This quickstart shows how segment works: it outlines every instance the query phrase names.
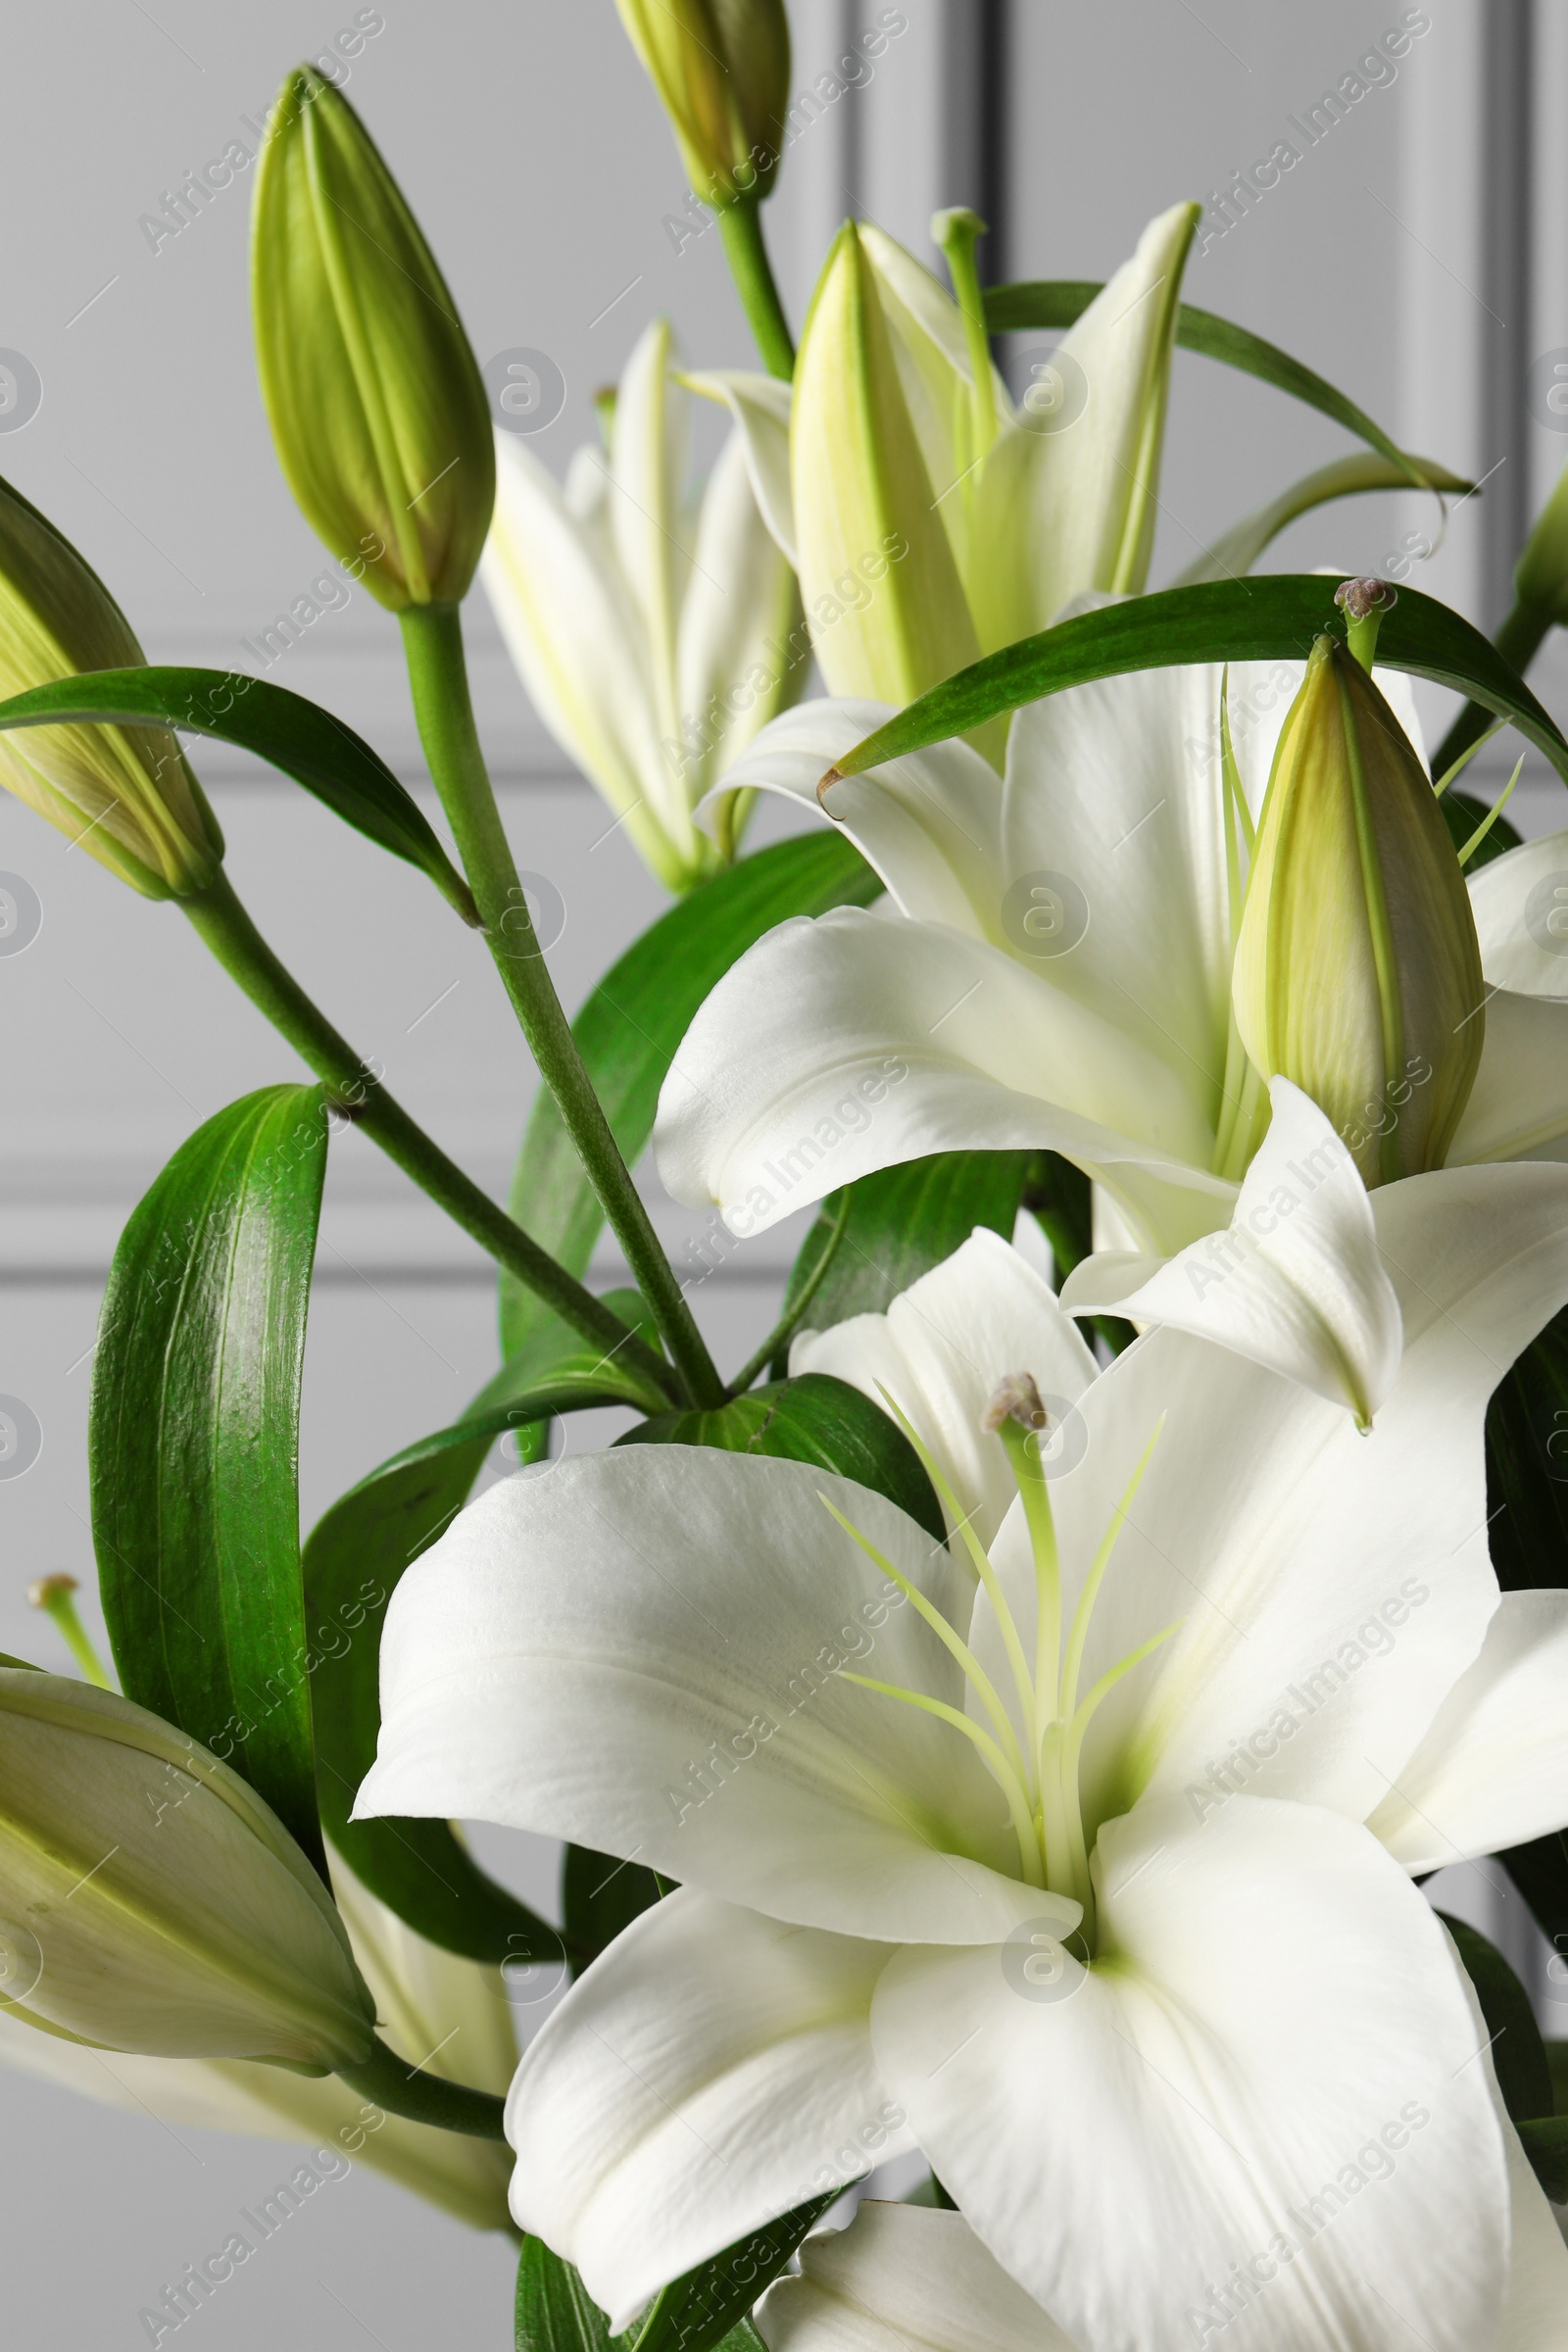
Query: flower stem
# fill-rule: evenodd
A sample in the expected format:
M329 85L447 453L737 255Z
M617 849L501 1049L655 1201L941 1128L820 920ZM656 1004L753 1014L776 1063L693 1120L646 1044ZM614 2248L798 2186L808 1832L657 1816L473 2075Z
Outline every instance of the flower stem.
M446 2131L503 2142L505 2099L425 2073L419 2068L411 2068L377 2037L372 2043L369 2055L360 2066L341 2066L336 2070L340 2079L385 2111Z
M761 227L760 199L744 197L719 211L718 220L726 257L764 366L771 374L787 382L793 378L796 350L772 271Z
M176 901L219 962L322 1081L335 1101L412 1180L501 1264L578 1333L669 1389L670 1368L585 1287L570 1276L441 1152L376 1080L354 1050L331 1026L263 939L221 871L207 889Z
M450 604L410 608L401 617L412 694L423 748L485 927L486 940L532 1054L692 1403L705 1409L722 1403L725 1392L593 1089L555 989L498 810L476 731L468 689L459 608Z

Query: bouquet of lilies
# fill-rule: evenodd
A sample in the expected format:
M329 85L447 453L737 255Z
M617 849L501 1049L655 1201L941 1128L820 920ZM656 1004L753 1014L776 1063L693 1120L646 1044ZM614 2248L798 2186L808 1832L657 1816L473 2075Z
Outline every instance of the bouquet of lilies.
M1372 489L1465 490L1292 357L1180 297L1198 208L1175 203L1110 279L983 286L972 212L937 216L947 285L873 224L844 225L794 344L762 235L790 92L783 0L618 0L757 332L757 371L689 369L655 320L563 485L493 416L451 294L391 172L341 92L307 67L285 80L257 169L253 265L257 363L281 467L309 522L397 620L443 839L371 746L306 700L247 674L149 664L108 588L41 513L0 484L0 779L135 891L172 904L310 1071L240 1099L190 1135L129 1218L104 1298L89 1420L93 1530L116 1689L55 1578L38 1587L81 1672L0 1661L0 2053L40 2076L124 2094L166 2115L334 2140L473 2225L518 2237L516 2343L527 2352L1169 2352L1217 2340L1280 2352L1561 2352L1568 2343L1568 2079L1503 1956L1421 1891L1442 1866L1496 1853L1548 1939L1568 1936L1568 1530L1552 1448L1568 1418L1568 831L1526 844L1456 783L1472 751L1508 724L1568 782L1568 742L1518 672L1568 607L1568 490L1536 524L1498 644L1408 585L1250 569L1281 527L1322 501ZM282 964L237 895L186 744L208 735L253 752L434 886L429 919L478 930L542 1079L505 1209L457 1167ZM357 1477L302 1544L296 1477L302 1357L326 1152L352 1121L497 1262L503 1361L461 1418ZM605 797L673 903L567 1020L494 798L466 684L462 605L478 575L542 720ZM1246 369L1335 418L1364 445L1226 528L1174 587L1147 594L1174 346ZM819 1203L775 1325L733 1372L715 1365L630 1172L650 1146L663 1187L743 1238ZM478 1868L456 1825L477 1818L564 1841L559 1927ZM556 1417L613 1404L628 1422L613 1447L547 1462ZM506 1973L545 1968L566 1988L519 2057ZM694 494L683 440L691 401L717 403L729 437ZM1063 334L1015 399L991 353L1015 328ZM1457 690L1461 715L1429 761L1409 680ZM139 2317L155 2346L211 2291L196 2273ZM797 805L788 838L745 854L758 793ZM602 1294L585 1277L607 1227L629 1281ZM838 2202L893 2157L911 2194ZM468 1499L504 1432L521 1467Z

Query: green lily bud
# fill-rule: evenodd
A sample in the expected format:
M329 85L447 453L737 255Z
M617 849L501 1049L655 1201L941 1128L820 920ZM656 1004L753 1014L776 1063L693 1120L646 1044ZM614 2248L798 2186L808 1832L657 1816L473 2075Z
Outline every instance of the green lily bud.
M0 782L102 863L148 897L165 898L202 889L214 878L222 856L222 836L172 732L159 727L61 725L0 732ZM0 700L81 672L145 665L145 657L126 619L103 583L67 540L10 485L0 480Z
M388 611L462 601L469 586L489 528L495 494L494 435L482 378L446 283L394 179L347 100L309 67L301 67L283 86L258 165L252 229L252 298L261 386L282 470L302 511L327 547Z
M1344 644L1321 635L1281 733L1259 825L1235 959L1232 999L1242 1043L1264 1079L1284 1074L1314 1099L1345 1138L1368 1186L1442 1166L1480 1065L1485 1019L1480 953L1463 873L1423 766L1376 683Z
M716 211L768 194L782 148L784 122L789 103L790 34L784 0L616 0L624 27L668 115L693 190Z
M264 2059L317 2074L363 2062L372 2047L375 2011L327 1890L271 1810L239 1777L187 1736L118 1694L8 1661L0 1665L0 2008L40 2029L108 2048L171 2056Z
M979 657L979 643L947 529L907 401L873 265L855 223L847 222L833 245L812 298L797 360L791 428L791 464L799 577L805 609L831 692L904 705Z

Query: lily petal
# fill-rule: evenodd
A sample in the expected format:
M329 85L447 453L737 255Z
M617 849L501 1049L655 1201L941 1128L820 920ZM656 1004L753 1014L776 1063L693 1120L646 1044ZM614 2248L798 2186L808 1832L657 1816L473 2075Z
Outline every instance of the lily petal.
M1465 1995L1434 1913L1364 1830L1318 1809L1243 1798L1200 1830L1175 1805L1149 1804L1102 1830L1095 1865L1102 1949L1092 1969L1038 1943L1053 1965L1026 1979L1029 1936L991 1950L899 1952L872 1996L872 2041L883 2078L977 2235L1075 2342L1105 2352L1176 2352L1249 2304L1269 2352L1386 2352L1393 2311L1437 2352L1494 2342L1506 2285L1508 2198L1504 2143Z
M1373 1207L1349 1152L1315 1103L1290 1081L1278 1077L1269 1084L1273 1112L1267 1135L1245 1179L1228 1233L1192 1246L1171 1261L1095 1255L1075 1268L1062 1287L1062 1303L1071 1314L1118 1311L1138 1323L1165 1324L1207 1338L1349 1408L1363 1425L1369 1423L1398 1371L1403 1336L1396 1293L1379 1258Z
M1503 2119L1511 2202L1511 2268L1496 2352L1568 2352L1568 2252L1557 2218L1536 2179L1513 2126Z
M641 1861L672 1878L808 1926L886 1937L985 1937L1047 1900L997 1869L1017 1869L1004 1804L984 1764L942 1721L841 1680L846 1666L962 1706L960 1670L936 1637L822 1504L824 1495L950 1618L960 1622L971 1593L969 1573L883 1497L802 1463L678 1447L641 1446L572 1459L491 1489L405 1574L389 1606L381 1649L382 1725L377 1761L360 1791L356 1812L498 1820Z
M1003 1446L981 1427L983 1413L1000 1382L1012 1372L1029 1371L1044 1396L1070 1407L1097 1376L1094 1356L1045 1282L1000 1235L980 1227L959 1250L895 1298L886 1314L858 1315L825 1331L800 1333L790 1350L791 1375L811 1371L836 1375L881 1403L885 1390L932 1451L981 1543L988 1547L1016 1496L1016 1487Z
M929 2347L929 2352L1074 2352L1069 2340L990 2255L959 2213L865 2199L846 2230L817 2231L802 2245L800 2276L783 2278L767 2291L754 2319L768 2352L907 2352L910 2347Z
M1561 1158L1568 1151L1568 1004L1551 998L1498 989L1485 1000L1486 1034L1479 1070L1447 1154L1449 1166L1511 1158L1531 1153Z
M507 2132L517 2157L511 2197L514 2218L575 2265L617 2334L662 2285L795 2205L863 2175L876 2162L912 2144L906 2119L878 2080L868 2030L870 1998L890 1947L790 1927L682 1888L641 1916L583 1976L526 2050L507 2103Z
M977 937L1000 938L996 876L1000 862L1002 792L995 768L964 741L949 741L835 784L818 799L818 785L837 757L893 713L889 705L824 697L810 700L764 728L698 809L699 822L721 795L736 789L771 791L839 825L877 870L904 915L947 924Z
M790 474L789 440L793 387L767 374L746 371L688 372L682 379L692 391L727 405L740 434L756 502L770 534L792 568L797 568L797 540Z
M1568 1592L1554 1590L1505 1592L1489 1626L1481 1654L1445 1699L1416 1751L1403 1766L1367 1825L1410 1872L1421 1873L1527 1841L1568 1824Z
M661 1099L654 1148L662 1181L677 1200L721 1206L733 1230L754 1233L858 1175L946 1149L1055 1148L1102 1172L1124 1161L1214 1202L1208 1221L1227 1214L1233 1190L1205 1174L1212 1138L1178 1079L1135 1040L997 950L950 929L841 909L814 922L799 919L777 927L740 959L699 1011L680 1048ZM870 1120L856 1124L860 1103L873 1106Z
M1557 998L1568 996L1568 831L1559 831L1509 850L1470 875L1469 889L1486 977L1490 984L1527 996Z

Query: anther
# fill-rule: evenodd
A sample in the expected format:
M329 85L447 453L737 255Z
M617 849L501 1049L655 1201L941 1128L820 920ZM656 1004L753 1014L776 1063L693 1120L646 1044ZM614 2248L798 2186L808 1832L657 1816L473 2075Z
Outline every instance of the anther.
M981 1429L989 1434L997 1434L1005 1420L1011 1419L1027 1431L1038 1432L1047 1426L1049 1417L1034 1378L1025 1370L1006 1375L992 1394L981 1419Z

